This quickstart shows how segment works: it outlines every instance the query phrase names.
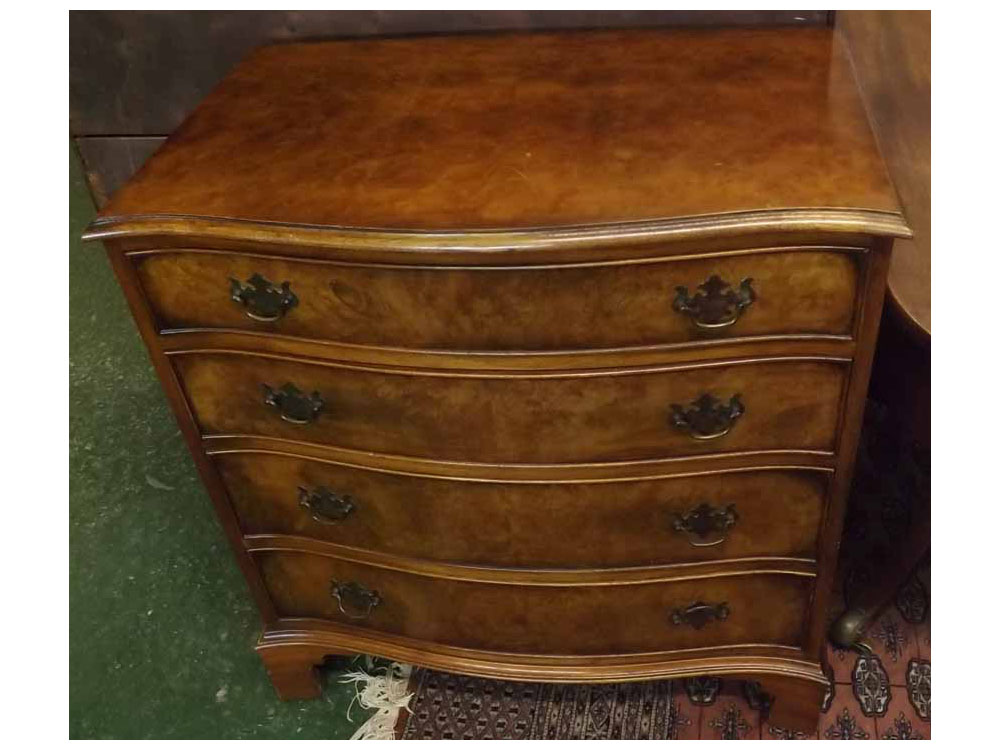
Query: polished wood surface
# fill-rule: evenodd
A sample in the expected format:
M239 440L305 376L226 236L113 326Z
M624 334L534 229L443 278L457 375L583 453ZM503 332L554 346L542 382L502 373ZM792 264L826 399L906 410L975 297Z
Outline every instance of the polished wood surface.
M259 650L280 695L315 696L314 665L330 654L373 653L431 667L519 679L594 681L737 673L770 682L787 721L803 728L817 717L821 651L844 504L850 481L893 239L910 235L897 209L837 41L827 31L613 32L300 45L263 50L233 74L87 231L104 242L265 622ZM753 278L756 298L729 330L698 336L676 322L675 287L700 285L711 273ZM230 275L243 281L256 270L291 284L301 301L276 323L251 322L231 298ZM736 505L738 517L719 546L696 548L677 537L671 518L703 503ZM673 404L684 408L706 393L726 403L739 393L728 434L699 441L672 425ZM265 400L265 384L276 390L290 383L324 398L315 419L293 425ZM334 524L319 524L297 503L320 484L355 498L351 514ZM338 619L332 579L378 589L380 602L366 621ZM671 624L672 609L725 602L728 615L697 630ZM523 145L531 148L530 190L512 188L504 170ZM458 51L469 52L458 73L446 63ZM348 64L359 74L336 87ZM406 126L421 140L393 138Z
M796 450L833 453L847 369L845 361L765 360L678 369L544 374L469 374L365 368L233 352L223 353L198 352L171 356L203 435L268 435L294 441L328 444L357 450L488 463L552 463L633 460L739 451ZM739 394L746 410L726 435L706 441L694 438L670 424L672 404L685 406L707 393L724 402ZM318 392L327 405L310 424L292 424L264 400L263 384L278 390L288 382L307 393Z
M770 252L733 251L723 256L689 260L645 259L641 262L594 265L564 265L509 269L357 265L283 260L278 258L202 251L156 253L137 257L138 274L163 329L237 329L366 345L407 345L429 349L486 350L552 350L643 346L768 335L852 335L859 262L853 252L805 248ZM715 274L735 289L743 279L751 279L756 298L730 327L711 329L697 328L691 317L671 308L680 285L692 295ZM262 322L249 317L244 307L230 298L228 278L243 282L258 273L277 286L287 282L299 302L276 322Z
M664 583L611 586L513 586L433 579L350 563L331 557L297 553L257 553L261 571L280 614L290 617L314 617L358 624L340 612L336 600L330 596L331 581L360 583L378 592L382 601L363 622L368 629L463 647L543 654L636 653L651 651L748 644L800 645L812 578L807 576L755 575ZM671 623L671 613L699 601L728 604L730 612L726 620L710 622L701 629Z
M245 534L291 534L398 555L470 564L491 564L518 567L619 567L761 556L814 558L827 487L827 472L778 470L728 473L643 481L537 483L523 484L488 481L459 481L364 470L290 456L249 452L218 455L214 457ZM675 530L675 520L704 503L721 510L732 504L738 520L723 534L696 535ZM319 518L300 504L300 486L310 491L319 487L350 496L353 509L342 521ZM711 547L695 545L722 539Z
M869 129L847 60L830 29L659 30L517 34L276 45L255 51L227 77L102 211L102 217L154 214L197 215L300 224L429 229L511 228L622 222L773 208L845 207L897 212L896 200Z
M921 342L928 343L931 329L931 11L847 10L836 13L836 27L849 51L881 150L899 195L901 204L914 233L913 240L900 240L895 246L888 281L889 296L893 308Z

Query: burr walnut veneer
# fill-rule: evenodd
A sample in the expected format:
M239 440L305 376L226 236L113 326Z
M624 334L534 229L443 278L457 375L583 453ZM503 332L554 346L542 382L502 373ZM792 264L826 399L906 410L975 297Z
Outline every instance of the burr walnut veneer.
M908 237L845 60L827 29L574 32L287 44L258 49L229 76L103 210L86 235L103 241L264 621L258 650L282 698L317 696L314 666L331 654L370 653L440 669L527 680L602 682L728 673L758 680L775 696L772 722L798 727L814 726L825 682L819 661L844 502L850 478L893 237Z

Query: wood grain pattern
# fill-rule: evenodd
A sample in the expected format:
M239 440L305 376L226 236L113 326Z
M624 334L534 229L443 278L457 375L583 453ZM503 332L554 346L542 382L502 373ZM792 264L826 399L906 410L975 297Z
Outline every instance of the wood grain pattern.
M766 575L609 587L528 587L434 579L360 565L332 558L300 553L256 553L261 571L280 614L287 617L313 617L357 624L340 613L330 591L331 581L356 581L378 592L382 601L364 622L365 628L463 647L543 654L610 654L744 644L799 645L812 583L811 577ZM724 621L710 623L701 629L671 625L671 612L697 601L728 602L732 614Z
M692 260L589 266L548 266L540 268L468 268L367 266L299 261L201 251L144 255L137 259L139 277L163 329L237 329L366 345L406 345L425 349L525 351L644 346L758 336L822 334L848 336L852 333L858 270L857 261L850 253L808 249L800 251L766 252ZM670 308L680 285L692 293L713 274L735 286L750 277L757 298L731 327L707 330L696 327L689 317ZM228 278L243 282L258 273L276 285L288 282L299 303L277 322L251 320L242 306L230 299Z
M760 471L649 481L519 484L492 482L461 482L361 470L293 457L241 452L214 457L245 534L293 534L381 552L448 562L521 567L612 567L764 556L814 558L827 481L824 472ZM704 502L722 508L733 503L739 519L720 545L691 546L702 539L675 531L674 520ZM351 496L355 509L342 522L320 523L299 501L299 487L322 487Z
M646 30L353 41L270 46L253 53L226 78L101 212L103 217L143 214L175 214L326 225L428 229L512 228L623 222L771 208L845 207L895 212L898 206L867 123L846 57L829 29Z
M377 452L470 461L508 463L552 463L629 460L749 450L790 449L833 452L846 369L837 361L782 360L658 371L497 375L366 369L241 353L198 352L171 356L203 434L262 435ZM670 425L671 404L686 405L707 392L724 401L739 393L747 409L727 435L714 440L696 440ZM291 424L264 401L262 383L279 389L287 382L306 392L317 391L328 404L312 424Z

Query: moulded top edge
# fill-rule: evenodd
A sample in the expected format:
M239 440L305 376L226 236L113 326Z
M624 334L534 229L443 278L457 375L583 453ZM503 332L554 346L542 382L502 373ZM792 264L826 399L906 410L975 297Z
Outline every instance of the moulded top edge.
M163 214L109 216L95 219L82 234L85 240L169 236L274 243L296 246L320 246L367 249L378 247L401 250L438 250L480 252L552 248L643 244L653 242L719 238L765 233L803 233L810 232L863 234L881 237L910 238L912 233L904 218L897 212L839 208L802 208L761 210L622 223L506 229L451 230L376 228L284 223L219 217Z

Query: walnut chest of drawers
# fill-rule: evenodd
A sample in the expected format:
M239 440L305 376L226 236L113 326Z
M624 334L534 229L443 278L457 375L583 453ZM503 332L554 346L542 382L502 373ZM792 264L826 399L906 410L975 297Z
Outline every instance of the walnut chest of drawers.
M775 696L772 722L814 726L825 683L819 660L838 545L893 238L908 236L838 41L825 29L782 30L574 32L289 44L261 48L236 68L103 210L86 235L103 241L264 622L259 652L282 698L317 696L314 666L331 654L369 653L446 670L523 680L609 682L726 673L756 679Z

